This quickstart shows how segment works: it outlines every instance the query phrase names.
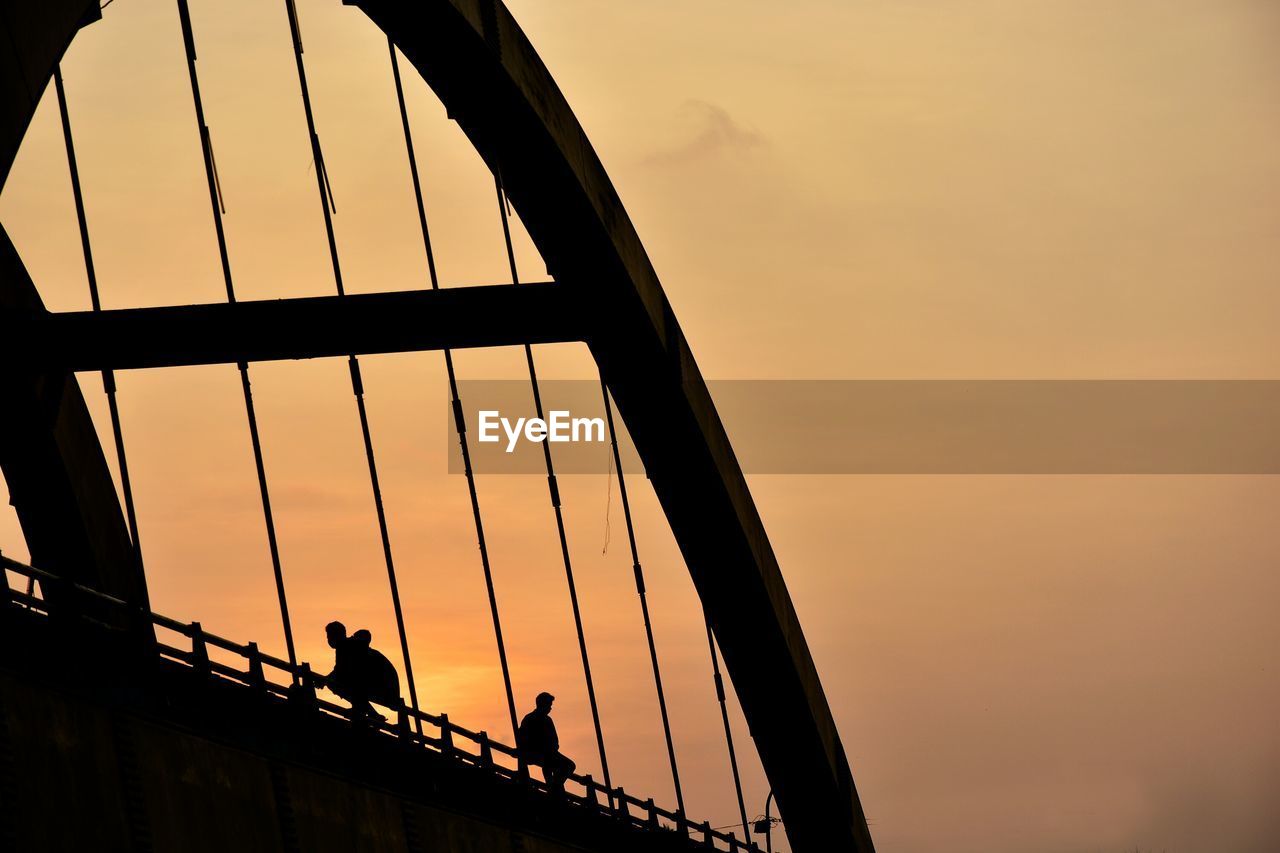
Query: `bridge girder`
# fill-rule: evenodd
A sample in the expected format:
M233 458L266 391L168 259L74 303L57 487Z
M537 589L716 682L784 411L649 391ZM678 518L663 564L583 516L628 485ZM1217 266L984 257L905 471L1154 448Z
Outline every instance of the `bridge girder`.
M74 371L132 369L418 351L583 341L586 331L576 306L562 286L550 283L453 288L432 290L62 313L41 312L19 319L0 345L11 348L11 357Z

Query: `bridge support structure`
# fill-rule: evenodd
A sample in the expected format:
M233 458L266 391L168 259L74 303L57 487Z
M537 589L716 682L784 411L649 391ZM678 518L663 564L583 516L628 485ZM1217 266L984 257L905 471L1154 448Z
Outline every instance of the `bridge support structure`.
M874 849L847 759L795 610L751 494L689 347L638 236L588 139L550 75L506 8L497 0L349 0L384 31L430 85L495 174L547 264L560 297L573 304L549 336L578 335L588 344L640 455L684 556L798 853L836 849L868 853ZM65 366L95 364L88 353L67 353L38 366L15 359L0 365L0 387L15 403L0 435L0 459L35 563L132 602L145 603L146 589L104 459L82 399ZM0 47L0 183L5 177L40 94L75 31L98 8L95 0L51 0L38 4L0 0L0 19L13 37ZM0 323L43 310L14 250L5 238L0 241ZM221 350L209 339L201 359L245 360L247 353ZM296 343L260 357L292 357L306 348ZM324 346L346 345L335 334Z

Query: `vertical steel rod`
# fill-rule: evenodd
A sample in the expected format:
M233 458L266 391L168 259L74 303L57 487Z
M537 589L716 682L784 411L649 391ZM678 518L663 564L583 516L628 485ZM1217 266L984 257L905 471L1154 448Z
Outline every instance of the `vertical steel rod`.
M177 0L195 112L201 143L208 189L213 215L221 265L228 301L234 303L236 299L225 233L222 218L223 208L218 179L214 167L210 132L205 119L196 67L196 53L193 30L187 0ZM238 364L268 542L285 640L294 683L299 683L296 673L297 659L275 526L247 363L242 361Z
M640 561L624 474L621 461L610 397L602 376L600 382L615 470L617 476L638 595L640 602L663 728L678 808L681 814L686 814L673 739L648 604L642 566Z
M713 679L722 718L737 800L745 838L750 841L750 829L743 794L740 775L727 707L727 700L719 664L719 660L712 628L709 618L706 618L706 631L713 668Z
M93 258L85 208L66 95L60 66L55 66L54 79L63 133L92 308L96 312L101 310L100 297ZM113 370L105 369L102 373L103 386L107 399L129 532L138 569L145 576L145 572L136 511L117 398L115 377ZM143 607L149 608L147 587L142 583Z
M518 719L509 666L502 630L497 598L486 541L484 526L466 431L462 405L459 397L456 373L451 351L445 348L444 356L455 422L477 537L483 573L485 580L513 736L518 732ZM417 210L427 260L430 283L433 290L440 289L412 136L395 47L389 36L388 46Z
M347 359L359 418L382 547L411 704L414 711L420 711L407 634L380 485L364 393L364 388L358 358L353 354ZM285 0L302 102L306 119L333 274L338 295L342 297L345 293L332 216L336 210L315 122L304 63L299 21L293 0ZM415 714L416 724L421 734L421 719Z
M558 487L549 442L543 440L542 446L548 481L549 493L554 513L583 668L602 772L606 786L612 788L598 707L569 549ZM495 186L506 251L513 284L520 284L508 218L507 204L499 172L495 171ZM526 343L524 347L537 418L545 419L532 347Z

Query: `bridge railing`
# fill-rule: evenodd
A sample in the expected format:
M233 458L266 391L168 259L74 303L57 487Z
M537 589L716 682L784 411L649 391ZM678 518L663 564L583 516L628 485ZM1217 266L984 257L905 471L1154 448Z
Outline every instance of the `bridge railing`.
M185 623L150 611L144 615L155 626L185 639L186 649L157 639L157 649L161 658L188 668L195 673L239 684L272 699L291 703L331 717L349 719L349 710L316 695L325 680L305 662L297 665L261 651L256 642L239 643L205 630L200 622ZM416 711L402 704L389 708L393 713L391 719L361 723L373 734L402 741L408 748L421 748L552 795L545 783L532 777L516 748L452 722L447 715ZM707 849L760 852L757 845L710 826L709 822L694 823L683 814L657 806L652 798L643 800L625 792L623 786L609 787L586 775L573 774L567 781L564 798L574 805L642 829L681 834ZM90 619L96 609L144 617L143 613L122 600L0 555L0 571L5 571L5 582L0 591L0 607L15 606L46 615L65 608ZM243 660L243 668L227 663L210 654L212 648L228 654L231 660ZM26 582L26 589L12 587L9 581L10 573ZM48 601L47 592L57 589L61 603Z

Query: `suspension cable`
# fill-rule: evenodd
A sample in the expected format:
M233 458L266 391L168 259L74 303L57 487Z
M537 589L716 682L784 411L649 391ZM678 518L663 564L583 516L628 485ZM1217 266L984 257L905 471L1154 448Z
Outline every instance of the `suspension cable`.
M609 392L602 376L600 384L611 446L633 565L636 586L641 608L652 668L678 809L681 814L686 814L679 775L674 745L648 604L642 566L640 561L616 432Z
M575 582L558 486L549 442L543 440L542 446L547 476L550 500L553 507L571 604L595 732L602 773L606 786L612 788L601 724ZM500 170L495 169L495 188L512 283L518 286L519 278L509 223L509 208L502 184ZM528 367L536 415L541 420L545 420L532 346L525 343L524 348Z
M348 360L353 393L357 406L379 530L412 710L420 711L403 613L369 423L359 362L355 354L350 354ZM316 129L304 62L298 14L293 0L285 0L302 101L310 139L319 197L322 208L331 263L337 292L340 297L345 294L332 216L336 209L319 139ZM415 712L416 723L421 734L421 716Z
M177 0L195 112L201 143L205 171L228 303L237 302L222 217L223 208L219 182L214 165L211 135L205 120L196 65L196 53L192 24L187 0ZM293 681L298 684L296 653L275 526L247 363L241 360L237 365L240 375L267 536L282 624Z
M82 247L92 308L96 312L101 310L101 305L87 222L87 218L75 151L65 90L60 66L55 66L54 79ZM107 399L130 538L138 570L145 575L137 518L117 399L114 371L108 368L102 371L103 386ZM149 608L147 587L142 583L142 605Z
M724 727L727 747L731 766L737 800L745 838L750 840L750 832L739 770L726 701L726 694L719 664L719 660L710 620L704 609L704 615L706 630L713 670L713 678Z
M455 425L471 504L498 652L513 736L518 732L518 718L493 577L489 557L475 477L471 462L469 443L466 433L464 410L459 397L457 377L451 350L446 348L443 352L449 386ZM405 138L406 149L432 290L439 290L439 284L412 135L408 117L396 50L393 41L388 36L388 46L398 105Z

